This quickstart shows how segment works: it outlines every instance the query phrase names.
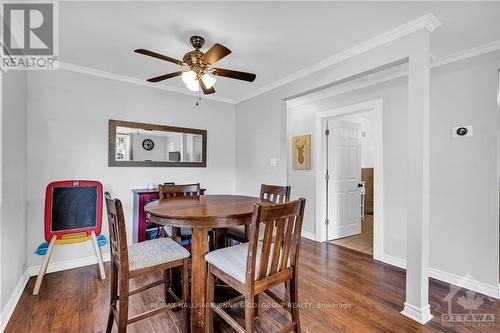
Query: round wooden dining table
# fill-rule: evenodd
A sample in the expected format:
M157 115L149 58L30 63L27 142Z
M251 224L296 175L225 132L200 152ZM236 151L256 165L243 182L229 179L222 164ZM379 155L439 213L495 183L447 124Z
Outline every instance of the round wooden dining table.
M193 333L204 333L206 324L205 302L206 290L207 267L204 257L208 251L208 228L220 228L225 228L231 226L250 224L253 210L255 204L269 204L270 201L256 197L232 195L202 195L200 196L192 196L172 198L152 202L146 205L144 209L150 216L151 222L167 226L192 228L192 242L191 247L192 269L191 292L191 325Z

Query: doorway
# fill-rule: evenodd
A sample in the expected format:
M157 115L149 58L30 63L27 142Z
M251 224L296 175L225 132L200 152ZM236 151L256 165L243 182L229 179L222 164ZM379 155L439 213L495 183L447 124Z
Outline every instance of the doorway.
M371 254L376 260L382 260L383 246L383 125L382 112L383 102L379 99L318 113L316 117L316 136L322 140L317 140L317 151L322 152L317 155L316 172L317 177L316 186L319 197L317 208L317 215L325 217L318 220L317 228L325 233L326 239L334 244ZM367 208L367 190L371 186L372 190L373 205ZM372 183L368 184L371 180L366 178L372 169ZM365 180L363 180L363 165L365 170Z
M327 128L328 134L326 151L329 174L329 196L328 200L329 222L328 238L330 243L368 254L373 257L373 216L374 210L373 206L374 194L374 154L377 149L376 144L374 122L377 114L373 111L359 112L327 118Z

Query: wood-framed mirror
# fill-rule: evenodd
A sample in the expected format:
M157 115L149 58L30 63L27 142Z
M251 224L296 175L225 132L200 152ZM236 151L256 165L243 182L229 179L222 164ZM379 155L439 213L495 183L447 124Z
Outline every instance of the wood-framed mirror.
M154 124L150 124L109 119L108 166L113 167L206 167L207 135L207 131L202 129L184 128Z

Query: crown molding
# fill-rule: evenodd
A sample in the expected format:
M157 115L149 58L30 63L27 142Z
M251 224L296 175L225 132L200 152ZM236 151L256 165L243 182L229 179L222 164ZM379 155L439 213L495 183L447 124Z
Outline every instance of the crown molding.
M500 49L500 39L495 41L472 48L465 50L446 56L437 59L431 63L431 67L436 67L444 65L458 61L463 60L480 55L492 52Z
M408 75L407 69L405 69L386 76L353 84L349 86L345 86L341 88L333 87L329 89L323 90L301 97L287 101L287 107L293 108L319 100L348 92L389 81ZM453 63L459 61L468 59L473 57L500 50L500 40L498 40L485 44L436 59L430 63L430 69Z
M406 71L402 70L383 77L373 79L369 79L366 81L352 84L347 86L340 87L333 87L325 90L321 90L317 92L306 95L295 99L287 100L287 109L295 108L307 104L311 103L315 101L335 96L349 92L385 82L393 80L404 76L409 73Z
M352 57L388 43L402 37L412 33L421 29L426 29L431 32L438 28L442 24L434 14L430 13L406 23L394 29L388 31L346 50L329 57L317 63L298 71L283 78L265 85L245 95L241 98L234 102L239 103L279 87L323 69Z
M163 85L153 84L143 80L127 76L86 67L63 62L58 62L59 67L60 71L61 69L73 72L81 73L94 76L123 82L140 85L156 89L192 96L195 96L190 91L181 88ZM235 104L234 100L218 96L203 96L204 99L233 104Z

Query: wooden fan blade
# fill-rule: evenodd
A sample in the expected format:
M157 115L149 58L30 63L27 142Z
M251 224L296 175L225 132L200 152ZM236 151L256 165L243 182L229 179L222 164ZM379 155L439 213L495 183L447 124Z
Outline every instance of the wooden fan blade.
M215 89L212 87L211 88L207 88L202 80L200 80L200 86L202 90L205 95L210 94L211 94L215 93Z
M166 56L155 52L144 49L136 49L135 52L138 53L156 58L163 60L182 66L186 65L185 64L184 62L177 59Z
M245 81L252 82L255 80L256 76L255 74L251 73L225 69L219 68L214 68L213 67L212 72L214 75L226 77Z
M177 71L179 72L175 72L167 74L166 74L152 78L151 78L146 81L151 82L157 82L161 81L175 77L182 75L183 72L181 71Z
M231 53L231 52L232 51L220 44L216 43L201 57L201 60L206 63L211 65L218 61Z

